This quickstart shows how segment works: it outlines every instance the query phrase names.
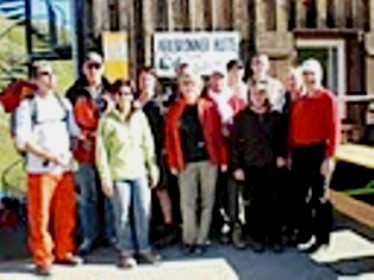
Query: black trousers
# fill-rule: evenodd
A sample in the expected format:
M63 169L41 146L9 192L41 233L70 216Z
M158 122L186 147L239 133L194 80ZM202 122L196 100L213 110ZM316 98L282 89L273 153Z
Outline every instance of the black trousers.
M298 146L292 150L292 162L293 198L293 205L295 209L294 214L294 225L299 231L304 240L314 235L318 242L329 243L329 236L332 225L332 208L329 202L323 200L326 190L326 178L320 172L321 165L325 157L326 144L317 144L308 146Z
M242 186L237 183L230 172L219 172L217 181L216 192L216 198L214 210L213 215L213 234L219 234L221 229L223 225L228 225L231 232L236 224L237 225L241 223L239 219L239 197L241 193Z
M271 243L277 243L281 242L281 229L282 223L281 219L279 195L279 190L275 181L276 175L276 168L272 165L261 167L249 167L245 169L246 182L243 195L250 198L250 202L246 212L247 228L253 239L258 242L264 243L267 241Z

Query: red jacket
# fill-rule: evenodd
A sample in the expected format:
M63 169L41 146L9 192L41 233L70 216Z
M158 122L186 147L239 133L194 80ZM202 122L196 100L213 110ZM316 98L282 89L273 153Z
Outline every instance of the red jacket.
M99 114L97 106L93 100L84 96L82 96L77 98L74 108L74 114L76 122L80 128L83 136L84 136L84 140L79 140L73 152L75 157L79 163L95 164L95 135L99 120Z
M220 165L226 165L228 161L227 151L221 131L221 124L220 117L215 104L209 97L202 97L197 101L199 117L202 126L204 138L210 160L213 164ZM184 168L186 165L184 158L180 136L180 120L183 112L187 105L183 97L172 104L166 116L165 135L165 144L168 166L179 170Z
M301 145L311 145L323 142L327 144L326 156L330 157L334 156L339 137L339 118L337 108L337 102L334 94L326 89L322 88L313 97L302 96L294 101L291 106L290 124L289 135L289 140L291 149L296 146Z

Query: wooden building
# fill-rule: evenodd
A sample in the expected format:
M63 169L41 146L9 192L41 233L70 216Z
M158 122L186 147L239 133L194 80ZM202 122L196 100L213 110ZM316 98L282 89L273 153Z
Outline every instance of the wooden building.
M241 37L241 57L246 62L254 52L264 52L272 58L272 73L282 79L286 76L288 67L294 63L311 56L318 58L325 68L325 83L340 96L366 94L374 94L374 43L374 0L87 0L77 1L77 23L82 29L83 38L78 45L80 52L85 52L90 48L99 46L101 32L111 30L126 30L130 37L130 58L132 69L141 64L152 64L152 36L155 31L220 31L235 30L239 32ZM342 103L341 111L346 116L362 123L361 105L347 107Z

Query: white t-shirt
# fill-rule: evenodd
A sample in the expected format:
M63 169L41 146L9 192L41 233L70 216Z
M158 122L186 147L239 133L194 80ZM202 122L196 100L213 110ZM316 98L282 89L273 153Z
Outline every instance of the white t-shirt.
M230 98L231 98L233 93L230 89L226 87L223 91L218 93L214 92L210 89L209 88L208 95L212 100L213 100L217 107L218 111L220 115L221 121L224 124L228 124L232 122L232 117L233 119L234 112L232 108L229 103Z
M80 131L74 119L70 102L62 97L60 101L52 92L45 97L41 97L36 93L33 100L26 100L22 101L17 111L16 122L16 139L18 147L24 147L27 142L34 143L43 149L50 152L55 155L61 157L65 163L63 167L49 162L31 153L27 153L27 169L29 173L36 174L60 174L72 170L72 154L70 150L71 146L71 137L79 137ZM33 113L37 118L33 122ZM36 114L32 111L36 110Z

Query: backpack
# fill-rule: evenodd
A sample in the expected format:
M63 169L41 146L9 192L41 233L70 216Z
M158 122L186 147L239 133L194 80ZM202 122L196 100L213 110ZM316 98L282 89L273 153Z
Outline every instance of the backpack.
M18 106L12 113L11 111L10 122L10 133L13 140L13 143L16 150L23 158L26 154L24 148L20 147L16 142L15 137L16 139L17 121L17 112ZM31 95L26 97L25 100L29 100L28 101L30 107L31 123L32 129L37 125L43 123L39 121L38 120L38 113L37 106L35 98L35 93ZM68 126L68 122L69 112L65 105L61 96L56 93L54 95L64 112L64 117L60 120L63 122Z

